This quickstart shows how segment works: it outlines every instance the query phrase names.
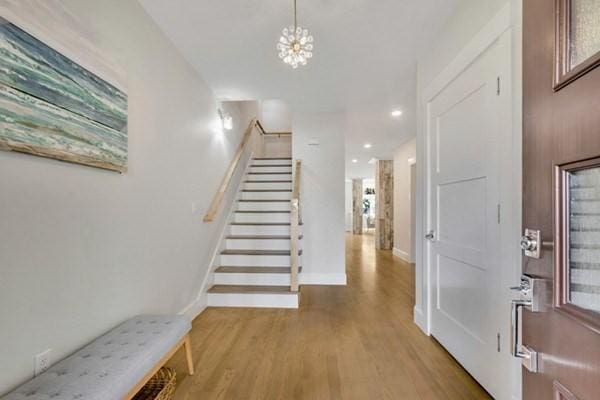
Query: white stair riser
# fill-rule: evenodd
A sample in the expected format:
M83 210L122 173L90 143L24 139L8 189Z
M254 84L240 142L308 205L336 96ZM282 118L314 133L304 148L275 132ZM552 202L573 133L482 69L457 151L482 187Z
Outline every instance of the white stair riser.
M229 294L217 293L208 293L207 300L207 305L215 307L246 307L269 308L298 308L299 301L299 297L297 293L283 294L260 294L238 293Z
M245 180L256 180L271 181L288 180L292 180L292 175L291 173L289 174L247 174L245 178ZM265 172L267 171L262 171Z
M243 211L290 211L291 207L291 202L238 202L238 210Z
M256 225L230 225L230 234L238 236L239 235L285 235L290 236L290 225L262 225L264 226ZM300 226L300 232L302 229Z
M223 285L247 285L270 286L289 286L291 283L291 274L287 273L220 273L216 272L214 279L214 284Z
M241 192L242 199L247 200L291 200L292 192Z
M292 190L292 183L288 182L244 182L244 188L248 190Z
M276 165L291 164L293 160L289 159L275 159L271 160L259 159L253 159L252 162L253 165Z
M256 223L290 223L290 213L281 212L283 213L235 213L234 220L235 222Z
M249 168L249 172L258 172L262 173L271 172L281 172L289 173L293 172L291 166L278 166L260 167L252 166Z
M229 249L254 250L290 250L290 240L286 239L226 239L226 248ZM302 240L299 241L300 248L302 248Z
M238 255L220 254L220 265L229 266L248 266L255 267L253 266L266 267L287 267L291 265L290 256L264 255ZM299 258L299 263L301 263L301 255Z

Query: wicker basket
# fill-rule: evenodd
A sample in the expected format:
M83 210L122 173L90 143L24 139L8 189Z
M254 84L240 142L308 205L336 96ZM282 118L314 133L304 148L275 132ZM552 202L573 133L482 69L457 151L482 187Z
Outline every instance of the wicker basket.
M172 368L163 367L155 374L139 392L135 395L134 400L171 400L176 387L176 373Z

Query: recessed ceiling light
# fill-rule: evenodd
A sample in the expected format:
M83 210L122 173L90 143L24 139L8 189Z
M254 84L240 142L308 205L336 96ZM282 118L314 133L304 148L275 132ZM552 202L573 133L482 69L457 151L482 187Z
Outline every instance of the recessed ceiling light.
M363 147L366 149L370 149L372 146L372 144L370 143L365 143Z
M395 110L391 112L391 115L394 117L398 117L402 115L402 111L400 110Z
M359 161L356 159L352 159L352 163L356 163Z

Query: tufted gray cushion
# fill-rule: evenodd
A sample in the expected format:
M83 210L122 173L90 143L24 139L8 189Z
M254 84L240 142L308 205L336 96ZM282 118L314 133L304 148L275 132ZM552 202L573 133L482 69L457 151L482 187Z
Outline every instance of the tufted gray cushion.
M191 330L191 322L184 316L165 316L149 315L135 317L102 336L74 354L54 365L49 370L26 383L2 398L0 400L117 400L123 397Z

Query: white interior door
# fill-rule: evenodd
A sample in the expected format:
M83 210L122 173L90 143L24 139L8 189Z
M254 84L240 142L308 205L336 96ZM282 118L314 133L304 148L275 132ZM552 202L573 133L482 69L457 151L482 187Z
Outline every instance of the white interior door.
M500 203L500 150L503 138L510 137L510 132L503 132L500 118L506 118L504 111L510 104L510 96L499 94L499 79L510 64L510 35L504 35L484 52L436 96L428 105L429 215L429 227L436 235L428 243L431 292L431 333L495 398L503 398L499 376L510 374L499 352L499 333L505 331L506 319L498 313L498 302L502 301L501 288L500 254L501 244L499 211Z

